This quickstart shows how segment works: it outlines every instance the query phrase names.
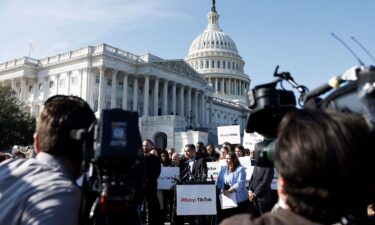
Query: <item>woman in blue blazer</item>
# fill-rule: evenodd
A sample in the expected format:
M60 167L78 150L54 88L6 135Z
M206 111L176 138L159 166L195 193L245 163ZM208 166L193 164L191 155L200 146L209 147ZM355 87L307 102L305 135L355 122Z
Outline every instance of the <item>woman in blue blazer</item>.
M238 207L226 209L222 209L219 213L219 223L223 219L231 216L236 214L243 213L247 212L249 205L248 196L248 192L246 188L246 172L244 167L240 163L238 158L234 152L229 152L225 157L226 163L227 165L222 167L219 173L216 183L219 190L221 194L228 196L234 193L237 203Z

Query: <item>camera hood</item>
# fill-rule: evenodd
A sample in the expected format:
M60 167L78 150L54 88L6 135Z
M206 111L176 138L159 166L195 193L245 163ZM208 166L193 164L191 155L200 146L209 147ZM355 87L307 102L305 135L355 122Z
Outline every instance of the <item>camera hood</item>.
M250 111L250 115L248 119L248 123L246 129L246 133L255 132L259 133L264 136L270 138L275 138L277 131L277 127L281 120L284 115L290 111L296 109L296 100L293 91L289 91L280 89L276 89L276 85L279 80L273 82L256 86L252 90L248 92L248 100Z

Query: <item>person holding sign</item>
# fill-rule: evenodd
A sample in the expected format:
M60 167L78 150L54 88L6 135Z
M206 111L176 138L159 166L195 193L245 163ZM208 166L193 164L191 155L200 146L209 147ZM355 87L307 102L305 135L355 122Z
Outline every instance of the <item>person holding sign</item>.
M223 219L236 214L248 212L247 211L249 204L247 191L245 183L246 183L246 172L243 166L241 166L240 162L237 156L234 152L229 152L225 156L226 163L227 165L222 167L222 168L217 179L217 185L220 190L221 194L227 197L231 198L237 203L237 207L232 208L222 209L220 213L218 218L219 222ZM226 208L223 205L223 200L222 203L222 208Z

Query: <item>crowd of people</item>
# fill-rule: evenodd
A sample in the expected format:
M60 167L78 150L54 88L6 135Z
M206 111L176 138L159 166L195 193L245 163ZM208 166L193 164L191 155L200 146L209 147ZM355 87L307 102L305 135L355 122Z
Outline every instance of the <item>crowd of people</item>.
M257 166L254 160L254 153L240 145L225 143L221 147L200 142L185 145L183 151L178 151L172 148L164 150L156 148L151 140L144 138L142 146L144 157L144 185L141 196L142 202L139 206L143 222L152 225L159 225L168 221L172 224L226 224L370 224L374 222L368 212L375 200L375 157L373 133L363 117L355 114L323 110L301 109L289 113L282 119L278 131L274 165L278 174L277 191L270 187L275 172L274 168ZM95 119L95 115L85 101L77 97L69 96L56 96L47 100L37 122L37 126L34 138L34 149L30 147L22 149L15 145L11 153L1 153L0 176L0 222L8 224L79 224L79 213L81 201L81 191L76 182L82 172L82 154L83 142L71 139L67 132L73 129L88 128ZM222 209L219 200L217 206L217 216L181 216L176 213L175 190L157 190L157 180L163 167L179 167L179 183L208 181L207 162L223 162L215 183L217 196L233 197L237 203L236 207ZM254 166L250 180L246 181L247 171L240 162L240 157L250 157Z
M153 224L159 224L163 222L170 222L173 224L182 224L185 222L192 224L200 224L209 222L215 224L226 218L239 213L251 212L255 217L270 211L277 201L277 196L276 191L271 189L271 183L274 176L274 169L255 166L250 181L245 180L247 176L245 168L241 164L239 158L244 157L250 157L252 165L255 165L252 151L239 144L233 144L226 142L219 148L212 144L205 146L203 142L198 142L195 144L186 144L183 153L176 152L174 148L163 150L154 146L151 140L145 139L143 145L144 153L147 158L151 156L159 160L160 166L156 166L156 163L146 165L146 171L152 170L160 172L160 167L178 167L180 172L179 179L179 183L196 182L203 182L209 180L207 172L207 162L222 162L222 166L216 181L217 191L218 196L221 194L228 195L234 193L238 207L227 209L221 209L220 204L216 205L218 213L216 218L199 216L187 217L176 216L176 209L175 190L156 190L156 184L157 176L154 176L154 181L153 198L148 197L154 202L158 199L159 203L150 204L155 207L150 209L146 207L144 212L161 212L162 218L158 216L158 222ZM152 213L147 217L145 214L145 222L154 221ZM149 205L146 197L145 206Z

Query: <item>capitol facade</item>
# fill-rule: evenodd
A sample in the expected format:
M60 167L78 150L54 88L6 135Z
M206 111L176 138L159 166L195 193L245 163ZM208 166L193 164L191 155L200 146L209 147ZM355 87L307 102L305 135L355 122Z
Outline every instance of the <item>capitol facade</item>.
M11 87L17 95L28 107L35 116L41 111L44 101L51 96L58 94L79 96L87 101L99 118L101 109L120 108L127 110L137 111L139 115L139 126L143 138L148 138L154 141L157 147L164 148L175 148L179 151L183 151L183 146L188 143L195 143L202 140L205 144L217 144L217 126L240 124L242 134L246 124L248 113L246 105L246 92L250 85L250 80L243 70L245 64L238 52L235 42L226 34L222 30L219 25L219 17L214 4L208 14L208 26L193 42L185 59L175 60L169 60L150 54L136 55L106 44L85 47L41 59L26 57L0 63L0 85Z

